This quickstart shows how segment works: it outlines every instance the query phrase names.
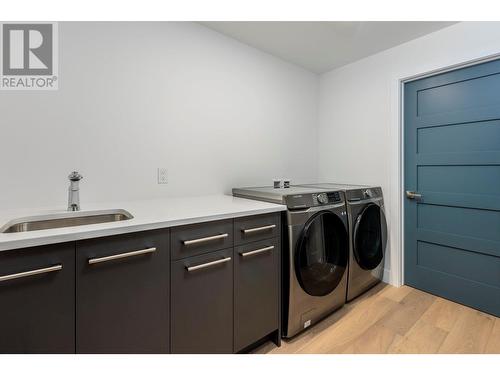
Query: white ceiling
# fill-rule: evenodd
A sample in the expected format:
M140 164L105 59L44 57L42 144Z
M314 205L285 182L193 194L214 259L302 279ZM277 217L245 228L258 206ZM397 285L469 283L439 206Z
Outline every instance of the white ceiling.
M326 22L267 22L255 21L232 22L201 22L201 24L247 44L305 68L316 73L323 73L333 69L438 30L451 25L456 22L342 22L338 21Z

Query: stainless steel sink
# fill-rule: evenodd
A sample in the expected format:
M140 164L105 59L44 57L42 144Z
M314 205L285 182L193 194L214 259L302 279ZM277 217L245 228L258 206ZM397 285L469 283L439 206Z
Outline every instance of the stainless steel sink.
M0 233L11 233L24 232L70 227L86 225L106 223L122 221L134 218L128 211L120 209L79 212L67 212L58 214L44 215L14 219L0 228Z

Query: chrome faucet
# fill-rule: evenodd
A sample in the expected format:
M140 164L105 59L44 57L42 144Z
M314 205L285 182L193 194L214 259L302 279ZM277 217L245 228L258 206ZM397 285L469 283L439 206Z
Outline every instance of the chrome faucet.
M80 211L79 186L79 181L84 177L77 172L78 171L73 171L68 177L70 181L68 200L68 211Z

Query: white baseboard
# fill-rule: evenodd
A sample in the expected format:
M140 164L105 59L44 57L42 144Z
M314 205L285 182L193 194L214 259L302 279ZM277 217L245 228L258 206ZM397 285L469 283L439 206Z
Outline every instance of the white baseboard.
M393 282L391 276L391 271L388 269L384 268L382 281L388 284L398 287L400 285L395 285L397 284Z

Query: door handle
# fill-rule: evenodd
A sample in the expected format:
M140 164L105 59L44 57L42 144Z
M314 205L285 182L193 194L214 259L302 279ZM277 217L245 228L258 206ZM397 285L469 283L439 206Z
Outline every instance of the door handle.
M414 199L418 200L422 199L422 195L419 193L412 191L406 191L406 197L409 199L415 200Z
M268 225L260 227L247 229L242 229L242 231L245 235L246 234L263 231L273 229L277 226L274 224L270 224L272 225Z
M194 266L186 266L187 271L190 272L198 270L207 268L223 263L229 262L231 259L231 257L227 257L225 258L224 258L206 263Z
M222 234L206 237L190 240L184 240L183 243L186 246L208 242L217 240L221 239L226 238L228 237L228 233L224 233Z
M249 256L254 255L272 250L274 249L274 246L269 246L267 247L266 247L251 251L242 253L239 254L243 257L245 257Z
M152 253L156 251L156 248L152 247L154 248L149 248L141 250L134 251L123 253L97 258L92 258L88 259L88 264L92 265L93 264L101 263L119 259L125 258L147 254Z
M0 282L16 279L42 274L58 271L62 270L63 268L62 264L58 264L53 266L49 267L32 270L13 274L8 275L0 276Z

